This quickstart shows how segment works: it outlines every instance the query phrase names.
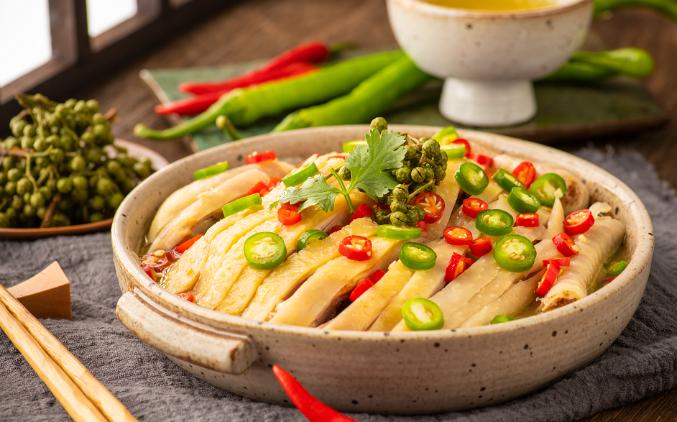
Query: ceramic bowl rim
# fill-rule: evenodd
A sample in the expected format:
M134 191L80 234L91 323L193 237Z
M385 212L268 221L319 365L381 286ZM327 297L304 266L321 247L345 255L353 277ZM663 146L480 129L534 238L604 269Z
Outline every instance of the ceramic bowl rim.
M597 173L597 177L615 185L615 194L627 198L627 212L636 230L636 245L627 268L611 283L574 303L537 315L500 324L476 327L414 332L382 332L330 330L316 327L303 327L250 320L208 309L186 301L160 287L148 278L136 261L136 254L129 253L124 242L124 224L127 218L120 218L134 205L133 192L125 198L114 218L111 233L114 254L138 285L163 307L169 305L183 316L197 321L196 317L208 320L210 324L227 332L246 334L248 330L262 330L300 336L308 336L316 338L340 338L369 341L384 340L398 341L404 339L410 341L449 340L455 338L505 334L542 325L571 316L582 309L602 305L605 298L615 294L629 285L640 281L643 272L651 262L654 248L653 225L647 209L636 194L624 183L601 167L561 150L512 137L479 131L459 129L461 134L482 144L514 154L535 156L540 152L549 155L546 161L551 162L556 159L563 160L589 171ZM211 156L214 163L219 160L219 151L232 148L244 151L253 150L249 145L282 135L281 133L272 133L253 137L233 143L226 144L193 154L176 161L143 181L135 190L164 177L175 169L201 157ZM335 131L353 133L359 131L366 132L368 125L346 125L303 129L285 132L285 136L302 135L311 139L314 134ZM412 133L428 133L436 131L440 127L415 125L392 125L392 129ZM502 143L501 147L489 145L489 139Z
M388 3L399 3L402 7L406 7L411 10L415 10L420 13L435 17L465 18L495 20L505 19L510 20L526 18L538 18L549 17L565 13L592 4L594 0L559 0L557 5L532 10L500 12L498 11L480 11L465 9L444 7L425 2L421 0L388 0Z

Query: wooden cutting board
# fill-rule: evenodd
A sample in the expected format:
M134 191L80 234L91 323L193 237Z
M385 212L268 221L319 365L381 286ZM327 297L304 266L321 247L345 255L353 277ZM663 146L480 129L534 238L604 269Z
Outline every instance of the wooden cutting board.
M621 78L597 84L554 83L539 82L535 86L538 109L536 116L530 122L510 127L482 128L485 130L545 143L563 143L569 141L578 141L618 134L634 133L658 126L667 120L666 114L640 81ZM180 83L190 81L211 81L233 77L256 67L264 62L258 61L209 68L186 68L143 70L140 75L163 104L186 96L176 89ZM408 96L401 99L386 116L389 122L398 123L444 126L454 123L444 118L438 111L437 104L441 90L441 81L435 80ZM192 136L191 146L196 152L226 142L225 136L215 128ZM269 132L283 116L258 122L249 128L238 128L245 137ZM172 123L179 122L177 117L169 117Z

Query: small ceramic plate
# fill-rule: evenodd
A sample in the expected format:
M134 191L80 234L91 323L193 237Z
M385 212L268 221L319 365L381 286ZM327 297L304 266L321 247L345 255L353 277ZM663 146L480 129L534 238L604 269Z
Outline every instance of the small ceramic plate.
M111 226L112 217L98 222L58 227L38 228L0 228L0 238L30 239L61 235L67 235L87 233L107 229ZM127 148L130 155L136 158L149 158L154 169L158 170L168 165L168 161L159 154L152 150L141 145L120 139L116 139L115 144L122 147Z

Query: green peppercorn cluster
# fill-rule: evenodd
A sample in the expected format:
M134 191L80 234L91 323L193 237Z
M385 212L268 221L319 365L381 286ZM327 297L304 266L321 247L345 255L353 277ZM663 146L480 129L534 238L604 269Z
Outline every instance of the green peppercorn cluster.
M10 121L11 135L0 142L0 227L16 227L59 226L98 221L111 216L118 207L127 193L152 172L150 160L140 161L130 157L125 149L113 145L114 139L109 118L100 113L97 101L68 99L65 103L57 103L39 94L19 96L17 100L24 109Z
M413 199L419 194L426 191L434 191L435 187L445 178L447 163L447 156L440 148L439 143L431 138L424 138L418 139L407 135L406 154L402 167L391 171L398 184L383 201L385 206L375 210L374 218L378 224L393 224L399 226L413 226L423 219L424 213L420 207L412 204ZM371 127L381 131L387 129L387 123L384 118L378 117L371 121Z

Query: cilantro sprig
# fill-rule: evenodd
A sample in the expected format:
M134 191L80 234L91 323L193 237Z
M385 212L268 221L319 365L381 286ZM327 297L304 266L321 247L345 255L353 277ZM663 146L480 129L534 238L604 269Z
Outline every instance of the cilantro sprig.
M395 178L391 175L390 170L400 168L403 164L406 151L404 145L407 139L401 134L393 131L385 130L380 132L376 129L371 129L366 136L366 145L361 145L355 148L346 160L345 165L351 175L350 183L346 185L340 176L332 169L328 178L334 178L337 182L338 187L330 185L324 175L317 175L308 179L298 187L287 187L280 196L280 202L293 204L302 203L298 211L316 205L326 212L333 210L335 200L338 195L342 195L345 199L351 213L355 210L349 194L355 189L361 190L374 200L384 197L398 184Z

